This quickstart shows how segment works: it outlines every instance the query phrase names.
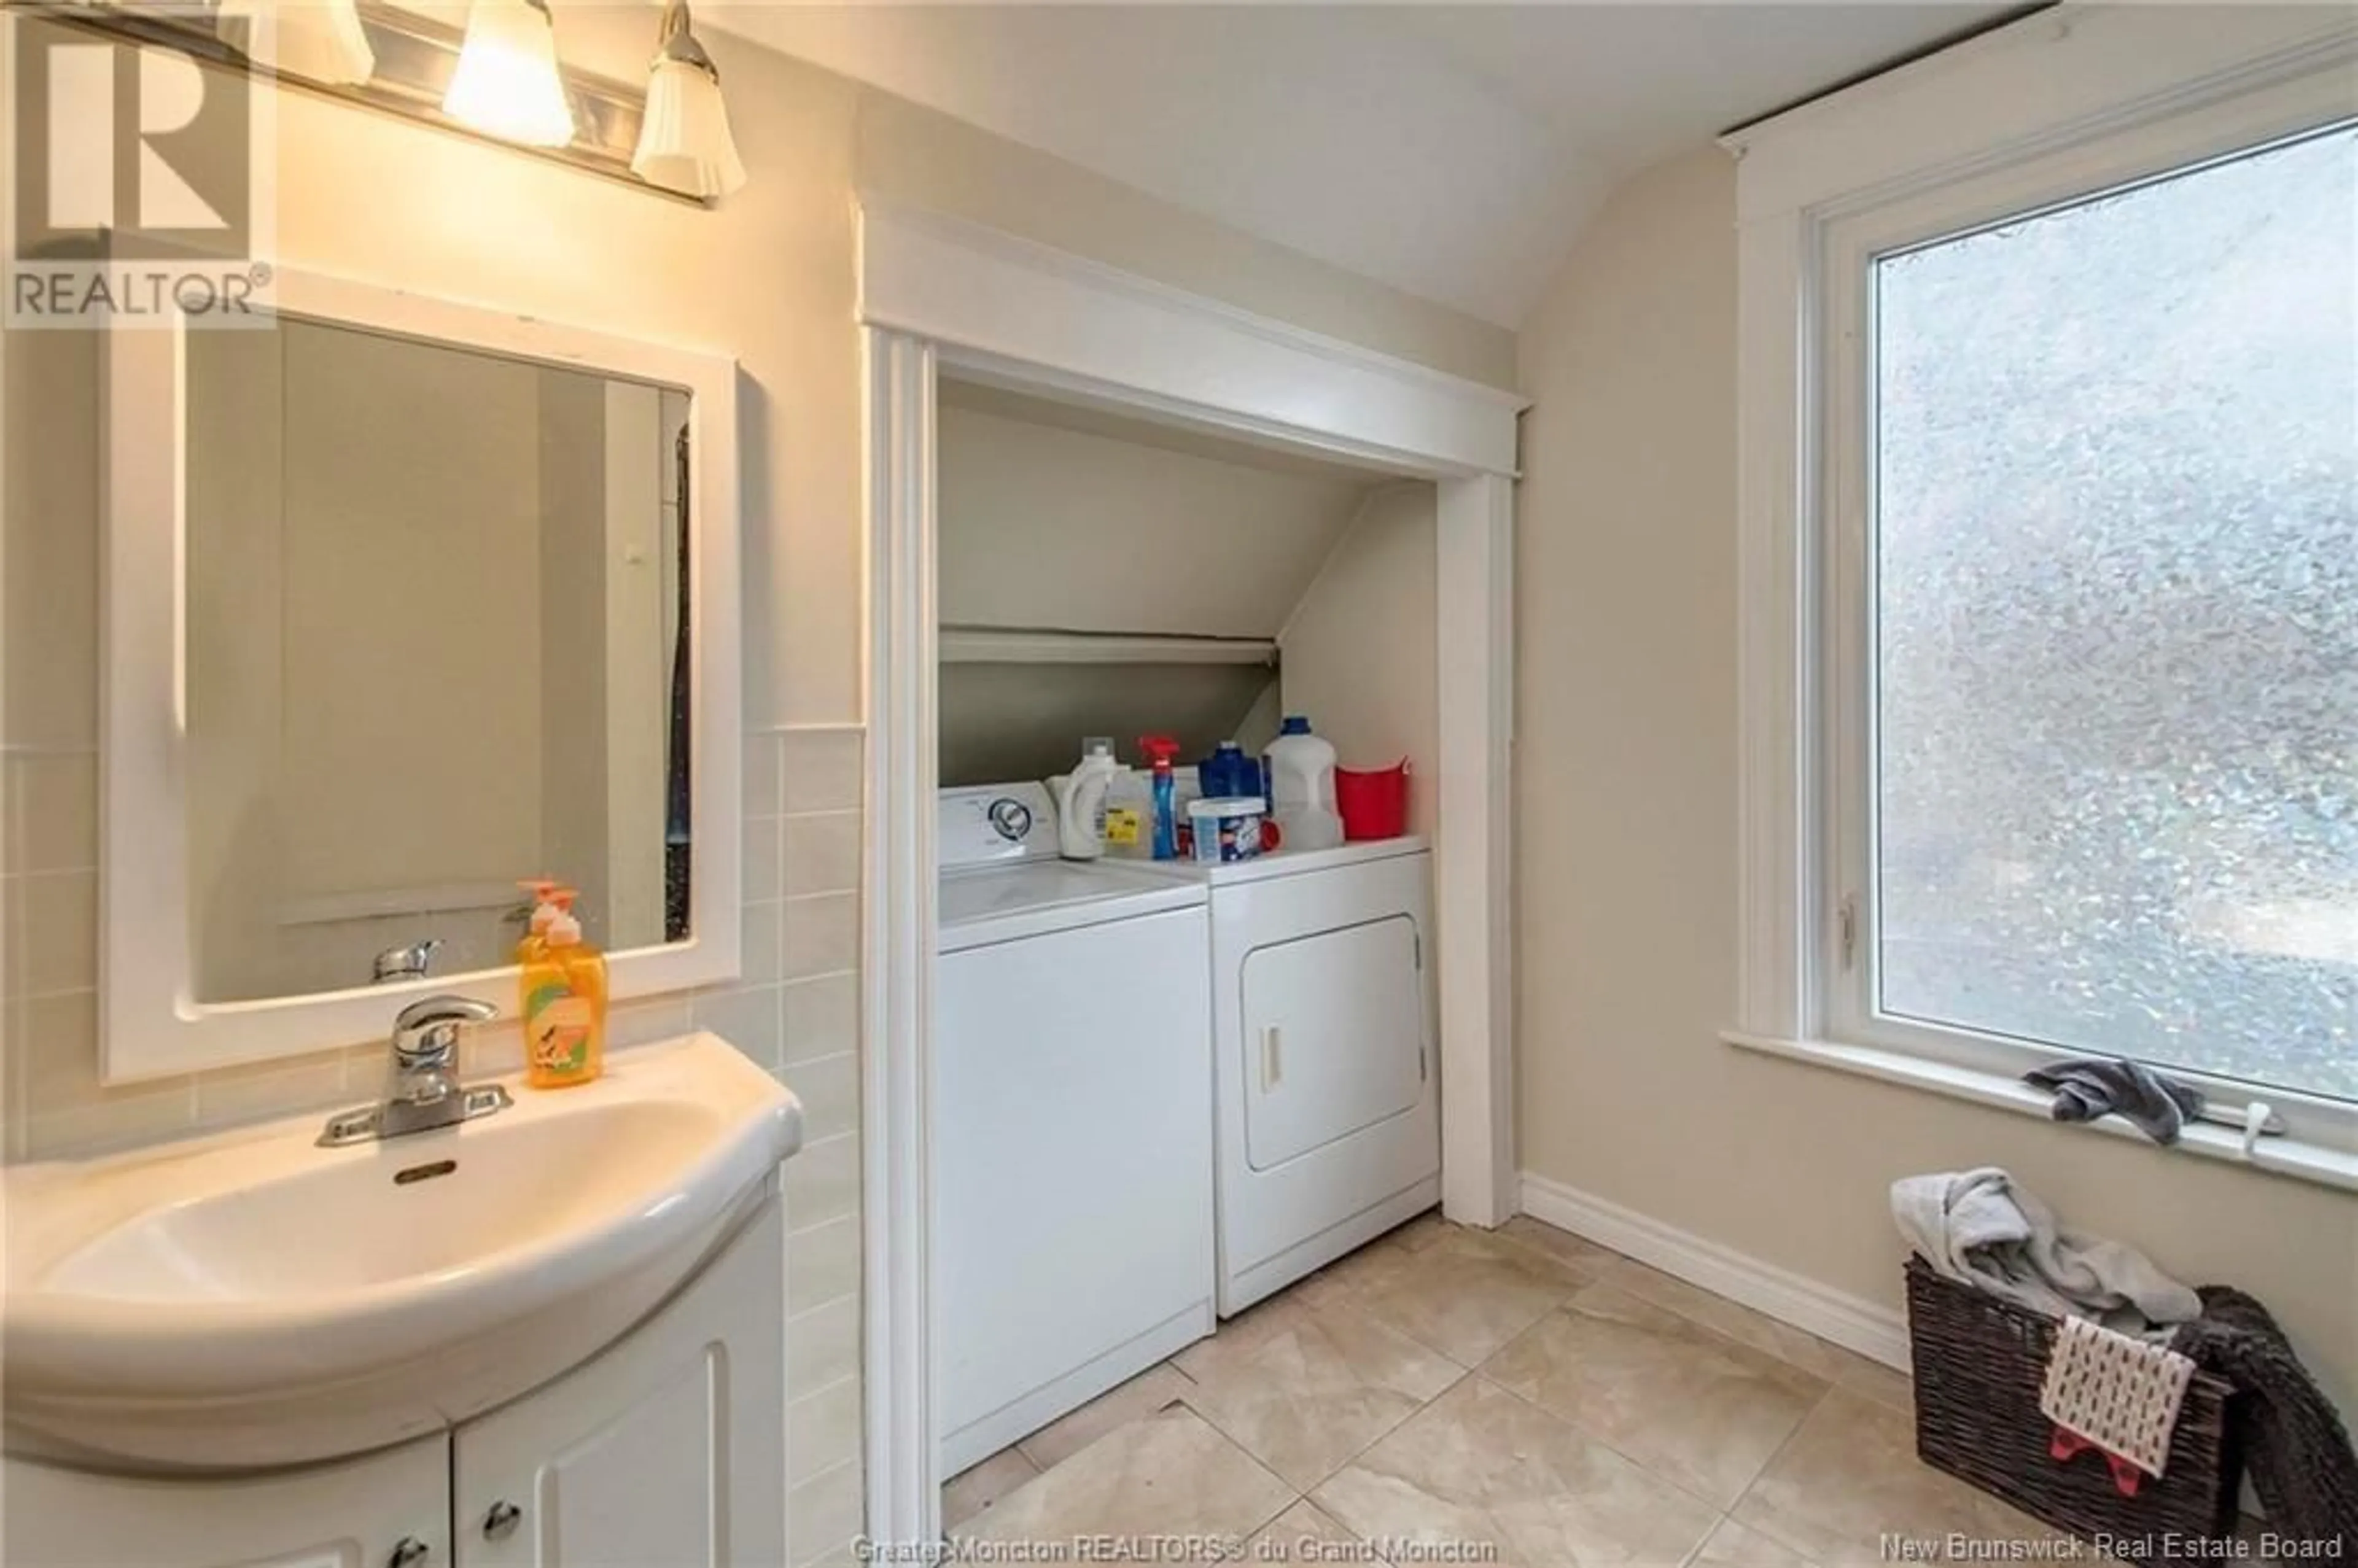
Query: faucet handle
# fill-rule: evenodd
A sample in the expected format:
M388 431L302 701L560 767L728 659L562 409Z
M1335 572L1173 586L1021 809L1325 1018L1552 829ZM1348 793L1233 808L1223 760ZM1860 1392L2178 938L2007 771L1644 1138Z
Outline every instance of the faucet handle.
M404 1008L395 1018L392 1044L396 1064L404 1068L447 1067L454 1058L460 1023L483 1022L499 1015L496 1006L475 999L445 994L425 998Z

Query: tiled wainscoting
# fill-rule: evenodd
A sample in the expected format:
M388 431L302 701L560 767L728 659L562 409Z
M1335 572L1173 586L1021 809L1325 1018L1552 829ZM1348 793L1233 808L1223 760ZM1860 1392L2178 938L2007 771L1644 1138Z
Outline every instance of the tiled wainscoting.
M736 986L616 1003L610 1019L610 1049L619 1050L704 1027L721 1034L794 1088L806 1106L806 1147L786 1167L791 1568L844 1556L861 1524L860 1338L859 977L863 733L855 726L753 730L745 741L744 979ZM89 749L15 743L0 758L0 1083L7 1160L33 1160L92 1152L366 1100L381 1087L386 1046L379 1040L251 1067L209 1071L112 1089L98 1082L97 756ZM511 1019L470 1033L462 1057L471 1076L521 1068L521 1033Z
M804 1102L806 1145L786 1165L789 1530L791 1568L848 1555L862 1524L860 1161L860 882L862 838L863 733L857 730L795 730L746 737L745 980L735 989L696 996L693 1017L773 1068Z

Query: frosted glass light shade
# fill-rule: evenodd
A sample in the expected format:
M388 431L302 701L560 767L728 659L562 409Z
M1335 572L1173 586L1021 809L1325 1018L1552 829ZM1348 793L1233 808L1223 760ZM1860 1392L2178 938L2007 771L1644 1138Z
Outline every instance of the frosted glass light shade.
M352 0L222 0L219 16L222 21L242 20L247 23L246 54L257 65L323 84L350 85L364 82L374 73L375 55Z
M744 186L747 177L734 144L724 100L717 79L708 70L685 59L661 57L654 63L641 134L631 168L648 183L703 200L729 194Z
M547 8L531 0L474 0L460 59L442 104L446 113L467 125L502 138L530 146L560 146L571 142L576 127L558 70L553 26Z

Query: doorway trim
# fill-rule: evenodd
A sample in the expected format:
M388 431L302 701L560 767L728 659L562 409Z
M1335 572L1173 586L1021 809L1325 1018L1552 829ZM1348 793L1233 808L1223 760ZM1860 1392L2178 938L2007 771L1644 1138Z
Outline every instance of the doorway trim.
M1494 1227L1515 1213L1509 838L1512 713L1513 496L1520 396L1302 330L959 219L870 202L858 213L865 482L867 773L862 1036L863 1246L867 1538L886 1552L937 1541L940 1528L935 1393L930 1080L936 906L936 385L943 370L1052 396L1063 395L1436 483L1438 788L1434 861L1444 1214L1469 1225Z

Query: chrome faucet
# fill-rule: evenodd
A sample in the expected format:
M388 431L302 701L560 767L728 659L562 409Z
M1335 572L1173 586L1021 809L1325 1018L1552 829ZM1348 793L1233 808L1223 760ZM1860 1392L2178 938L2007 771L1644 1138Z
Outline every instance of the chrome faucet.
M378 954L373 960L372 982L377 984L424 978L427 974L434 954L444 946L443 938L430 937L417 943L389 948Z
M460 1024L488 1021L498 1013L492 1004L460 996L438 995L407 1005L396 1017L392 1036L392 1063L383 1110L383 1137L446 1125L461 1118L457 1065Z
M504 1108L513 1103L506 1090L498 1085L466 1087L459 1079L458 1052L461 1025L495 1018L498 1009L481 1000L453 995L436 995L409 1004L397 1014L391 1037L392 1058L384 1096L379 1103L331 1117L318 1141L324 1148L397 1137L450 1126Z

